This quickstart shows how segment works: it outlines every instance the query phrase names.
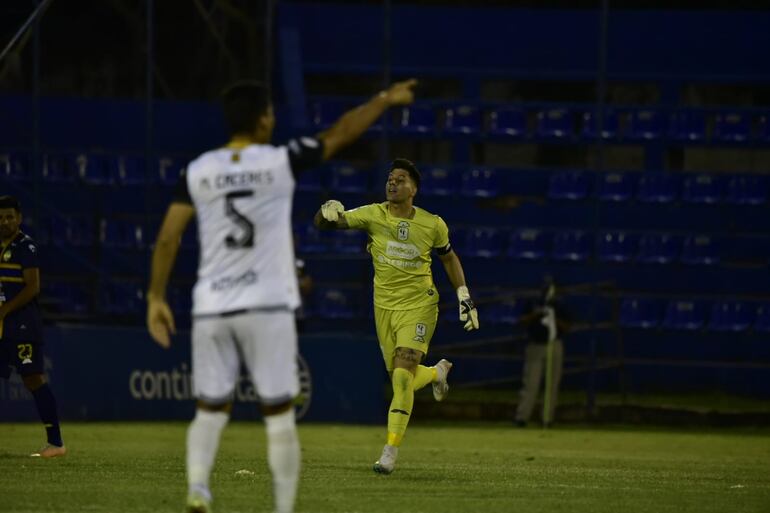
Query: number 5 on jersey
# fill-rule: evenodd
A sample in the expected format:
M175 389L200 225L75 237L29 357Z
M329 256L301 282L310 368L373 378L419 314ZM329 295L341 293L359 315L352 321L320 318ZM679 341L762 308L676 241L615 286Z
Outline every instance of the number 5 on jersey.
M240 237L236 237L233 233L228 234L225 238L226 247L231 249L250 248L254 246L255 242L255 224L235 208L235 200L242 198L252 197L255 191L249 190L239 190L228 193L225 197L225 213L235 224L241 231Z

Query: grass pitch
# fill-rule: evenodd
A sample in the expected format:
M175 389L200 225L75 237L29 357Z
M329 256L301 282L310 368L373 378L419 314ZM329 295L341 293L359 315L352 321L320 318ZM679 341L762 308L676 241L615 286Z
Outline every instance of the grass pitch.
M612 428L562 427L550 430L517 429L501 424L430 424L415 422L408 432L393 475L379 476L370 470L381 449L384 427L300 424L300 435L303 448L303 467L297 511L309 513L344 512L432 513L555 512L584 513L685 512L770 512L770 430L668 431L638 428ZM181 512L185 493L184 444L187 423L70 423L62 426L70 454L64 459L43 461L26 456L42 439L42 428L35 424L0 424L0 513L87 512ZM263 427L252 423L233 423L225 430L212 480L216 513L270 511L270 484L267 468Z

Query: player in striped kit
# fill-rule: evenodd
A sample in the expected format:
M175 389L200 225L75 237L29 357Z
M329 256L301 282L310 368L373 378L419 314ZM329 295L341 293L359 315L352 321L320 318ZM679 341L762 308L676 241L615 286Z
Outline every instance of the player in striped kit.
M286 146L269 145L275 121L269 91L257 82L241 82L224 92L224 114L230 128L230 141L223 147L206 152L190 163L167 211L155 245L148 298L147 325L151 335L162 347L170 347L170 335L175 332L173 317L165 296L166 286L185 227L196 215L200 247L198 277L193 293L192 364L197 410L187 435L188 512L209 512L212 499L208 484L221 433L228 420L241 357L260 395L268 441L268 460L273 479L275 509L278 513L293 512L300 466L300 452L292 403L299 390L296 361L297 343L294 312L300 304L293 246L291 219L292 200L297 174L315 167L358 138L390 106L411 104L416 80L397 83L360 106L344 114L331 128L315 137L292 138Z

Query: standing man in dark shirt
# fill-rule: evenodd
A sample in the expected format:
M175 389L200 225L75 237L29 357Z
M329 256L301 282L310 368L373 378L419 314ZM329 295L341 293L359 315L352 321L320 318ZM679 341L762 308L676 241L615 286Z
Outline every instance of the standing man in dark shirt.
M44 358L40 311L37 300L40 290L40 275L36 245L29 236L20 231L22 219L20 203L12 196L0 196L0 378L9 379L12 364L21 376L25 386L32 394L39 414L47 433L47 445L30 456L36 457L51 458L65 455L67 451L62 441L55 398L44 376Z

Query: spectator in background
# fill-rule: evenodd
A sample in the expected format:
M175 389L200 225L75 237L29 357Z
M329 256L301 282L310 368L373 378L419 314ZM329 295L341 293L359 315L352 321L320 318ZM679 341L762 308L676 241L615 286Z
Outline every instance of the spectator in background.
M515 424L520 427L525 427L531 416L540 388L541 381L545 381L544 405L542 422L546 428L553 423L563 365L563 337L568 331L568 314L557 300L557 288L551 277L545 277L542 292L531 312L523 317L521 322L526 325L528 341L525 350L525 360L522 376L522 384L519 401L515 415ZM545 369L545 378L542 377Z

